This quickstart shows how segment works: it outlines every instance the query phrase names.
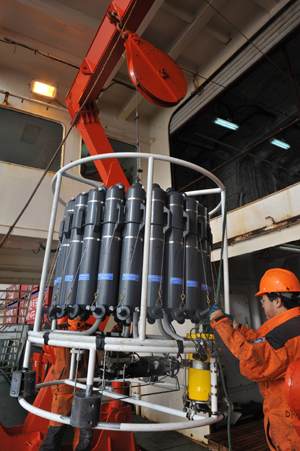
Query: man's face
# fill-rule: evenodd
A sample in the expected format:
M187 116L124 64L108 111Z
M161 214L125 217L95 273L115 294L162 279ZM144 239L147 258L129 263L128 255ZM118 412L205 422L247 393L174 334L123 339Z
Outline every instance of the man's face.
M271 319L272 318L278 314L278 312L276 308L275 301L270 301L267 295L263 294L261 299L262 307L264 310L267 320Z

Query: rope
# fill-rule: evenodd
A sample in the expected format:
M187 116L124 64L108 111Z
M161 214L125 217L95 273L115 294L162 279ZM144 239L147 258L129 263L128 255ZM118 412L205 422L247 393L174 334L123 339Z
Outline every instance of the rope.
M219 304L220 290L221 280L222 268L223 258L224 242L226 226L227 208L227 202L225 198L224 215L222 230L222 240L221 249L220 262L218 276L217 287L216 296L216 300L215 302L217 306Z
M218 346L216 341L216 352L219 368L221 379L225 397L228 405L227 431L228 439L228 447L229 451L231 451L231 436L230 429L231 413L233 409L233 405L229 399L227 391L221 362L220 355L218 351ZM221 249L220 262L218 278L217 284L216 301L216 305L220 304L219 303L220 291L221 280L222 268L223 258L224 242L226 226L227 210L227 203L225 198L224 215L222 233L222 242Z
M229 399L227 390L223 371L219 352L218 351L218 346L217 346L216 347L216 351L217 359L219 367L220 374L225 397L228 405L227 429L228 443L228 450L230 451L232 450L231 445L231 434L230 430L231 414L233 410L233 406L230 400ZM216 346L217 344L217 342L216 341Z
M230 424L231 420L231 413L233 410L233 405L229 399L222 367L220 356L218 349L219 347L217 342L209 339L210 333L206 330L203 334L207 335L207 339L211 345L212 355L216 355L218 364L221 378L224 395L228 405L227 429L228 443L228 450L232 451L231 444ZM220 292L222 273L223 252L224 248L224 242L226 226L227 208L227 203L225 199L224 217L222 227L222 239L220 261L217 283L217 288L215 302L216 305L219 305ZM208 320L204 319L198 323L202 325L208 329L210 324ZM190 333L192 337L193 328Z
M225 397L228 405L227 429L228 441L228 447L229 451L231 451L231 438L230 429L231 413L233 409L232 403L229 399L227 391L221 362L220 355L218 351L218 345L215 341L215 353L217 357L220 374ZM220 262L218 276L217 284L216 301L215 300L216 305L219 305L220 291L222 272L224 241L226 228L227 208L227 202L225 198L224 213L222 229L222 240L221 249Z
M225 398L228 406L227 428L228 444L228 451L232 451L231 444L230 421L231 423L231 414L233 410L233 406L229 398L226 386L225 379L222 367L221 359L220 358L220 354L218 350L219 346L216 340L212 340L209 338L211 334L211 332L209 329L209 324L207 320L205 320L201 323L206 323L207 327L204 333L206 336L207 341L210 343L210 347L212 351L211 354L212 356L216 356L219 368L220 375Z
M206 253L206 257L204 256L204 252L202 244L202 240L200 236L199 239L199 244L200 248L202 265L203 269L204 278L206 290L206 293L207 303L209 307L210 303L208 287L207 273L206 269L207 251ZM207 322L207 326L209 323L210 322ZM202 239L206 239L205 237ZM203 324L203 322L200 323ZM204 259L205 257L205 261Z

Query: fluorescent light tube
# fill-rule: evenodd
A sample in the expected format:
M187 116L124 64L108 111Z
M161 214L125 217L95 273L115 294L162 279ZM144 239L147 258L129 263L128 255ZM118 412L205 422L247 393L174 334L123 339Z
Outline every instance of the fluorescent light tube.
M281 148L284 149L289 149L290 147L291 146L287 143L283 141L276 139L272 139L270 142L271 144Z
M216 118L214 121L214 123L223 127L233 130L237 130L239 127L238 125L230 121L219 118Z

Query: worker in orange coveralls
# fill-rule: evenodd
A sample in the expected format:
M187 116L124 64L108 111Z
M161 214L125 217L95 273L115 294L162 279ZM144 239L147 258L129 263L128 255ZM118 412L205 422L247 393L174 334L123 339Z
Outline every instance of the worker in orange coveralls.
M74 387L65 384L61 385L52 385L52 397L51 412L64 416L69 416L71 411ZM61 448L61 442L67 425L54 421L50 421L46 436L40 448L40 451L59 451ZM62 347L54 347L55 361L52 372L52 380L68 379L71 359L70 349ZM74 432L73 451L91 451L91 442L93 435L93 429L81 429L75 428ZM57 328L61 329L79 331L83 331L87 329L86 323L82 321L79 315L73 320L68 319L66 324L58 324ZM81 356L79 363L78 373L77 377L86 377L87 369L87 361L88 355L85 351Z
M211 310L208 318L213 329L217 341L223 352L235 368L244 376L259 383L259 387L264 400L263 408L264 412L264 422L266 438L270 450L285 451L300 451L300 438L292 424L295 419L288 404L285 393L285 376L289 364L300 357L300 282L292 272L278 268L267 270L260 282L260 289L256 296L261 296L261 301L267 320L256 332L241 324L233 325L232 320L215 305Z

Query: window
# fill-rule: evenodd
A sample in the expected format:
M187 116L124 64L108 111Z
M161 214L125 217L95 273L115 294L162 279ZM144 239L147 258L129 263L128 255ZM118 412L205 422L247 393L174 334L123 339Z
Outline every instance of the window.
M14 110L4 107L0 107L0 160L4 162L45 170L62 140L63 134L63 129L62 125L52 121ZM49 170L55 172L60 169L61 151L60 151Z
M138 162L138 153L136 158L128 158L120 159L119 162L127 178L130 185L133 183L137 174ZM81 165L81 175L86 178L98 181L102 181L102 180L93 161L87 164ZM131 144L109 138L109 140L114 152L136 152L136 146ZM90 155L85 143L82 140L82 144L81 159Z

